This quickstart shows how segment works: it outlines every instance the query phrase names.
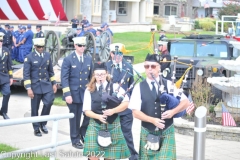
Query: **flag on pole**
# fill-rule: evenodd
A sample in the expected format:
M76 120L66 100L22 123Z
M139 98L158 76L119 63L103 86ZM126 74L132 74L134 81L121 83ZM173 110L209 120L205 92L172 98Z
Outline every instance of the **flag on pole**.
M188 98L190 102L190 104L187 108L186 111L188 115L192 115L191 114L195 107L192 99L191 93L189 92Z
M57 19L55 23L55 26L58 26L60 21L60 11L57 18Z
M236 126L236 124L233 118L229 112L228 111L224 104L222 102L222 125L225 126Z

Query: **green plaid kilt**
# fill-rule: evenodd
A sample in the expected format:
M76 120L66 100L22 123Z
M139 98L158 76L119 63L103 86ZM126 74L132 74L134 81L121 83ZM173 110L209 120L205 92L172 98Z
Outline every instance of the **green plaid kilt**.
M145 149L144 146L146 145L147 141L147 137L148 133L150 133L146 128L142 127L141 126L140 144L139 156L139 160L176 160L176 147L175 140L174 127L172 124L170 127L165 130L164 130L162 134L164 138L162 144L160 151L155 151L148 149L150 150ZM155 135L159 135L160 133L160 131L153 131L155 132L150 132Z
M112 124L108 124L108 131L110 131L112 140L112 144L108 147L102 147L98 145L97 139L97 135L99 130L105 130L105 124L103 124L99 125L95 120L91 118L87 129L86 134L84 141L84 144L83 155L88 157L96 155L96 157L103 157L109 159L123 159L127 158L131 155L124 137L121 128L119 115Z

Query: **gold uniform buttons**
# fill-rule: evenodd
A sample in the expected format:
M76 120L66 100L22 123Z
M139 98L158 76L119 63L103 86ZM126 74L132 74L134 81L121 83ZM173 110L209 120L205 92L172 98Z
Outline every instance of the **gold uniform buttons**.
M81 72L80 73L81 75Z
M87 74L87 72L84 73Z
M157 107L154 108L157 109Z
M82 87L82 85L79 86Z
M157 114L156 111L155 114Z
M38 74L41 75L41 73Z
M80 82L82 80L80 77Z

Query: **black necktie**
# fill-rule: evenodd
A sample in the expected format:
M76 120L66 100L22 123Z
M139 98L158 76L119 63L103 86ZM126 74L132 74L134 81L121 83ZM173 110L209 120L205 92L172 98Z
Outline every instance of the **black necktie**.
M154 98L154 101L157 97L156 89L154 83L156 82L151 82L152 86L152 94Z
M83 56L80 56L80 64L81 68L83 64L82 57Z

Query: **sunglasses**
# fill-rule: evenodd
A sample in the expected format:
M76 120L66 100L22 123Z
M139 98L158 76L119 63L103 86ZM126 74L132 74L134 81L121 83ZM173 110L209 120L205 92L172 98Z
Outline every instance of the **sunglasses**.
M3 40L0 40L0 42L3 42Z
M44 48L44 46L37 46L37 48L38 48L41 49L39 48Z
M85 47L87 45L83 45L79 44L76 46L81 47Z
M96 77L102 77L106 75L105 73L100 73L102 74L95 74Z
M144 65L145 70L146 69L149 69L149 67L153 69L154 69L158 66L160 65Z

